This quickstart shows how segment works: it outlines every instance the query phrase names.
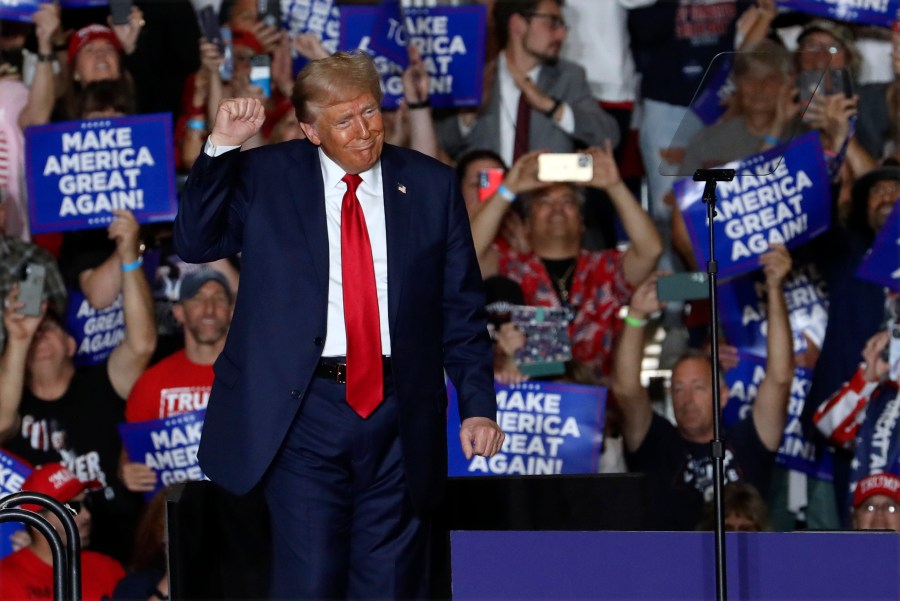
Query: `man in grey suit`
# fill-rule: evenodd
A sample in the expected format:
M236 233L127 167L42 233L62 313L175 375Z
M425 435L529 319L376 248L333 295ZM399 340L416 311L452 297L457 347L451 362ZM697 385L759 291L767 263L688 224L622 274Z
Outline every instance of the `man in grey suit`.
M563 0L503 0L494 5L494 22L502 48L494 64L487 68L484 85L488 95L478 112L461 113L439 122L437 127L440 144L453 158L471 149L490 149L498 153L509 166L526 150L545 149L554 152L570 152L590 146L603 147L606 139L617 145L619 137L618 126L613 118L601 109L592 96L582 67L559 58L561 47L566 38L567 28L561 12Z

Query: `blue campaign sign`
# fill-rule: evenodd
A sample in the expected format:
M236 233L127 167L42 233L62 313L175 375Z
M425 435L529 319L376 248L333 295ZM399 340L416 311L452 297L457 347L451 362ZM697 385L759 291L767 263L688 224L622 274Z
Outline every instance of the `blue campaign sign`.
M378 54L385 57L405 68L408 64L407 46L409 41L406 24L399 0L381 0L381 4L377 7L369 47Z
M900 9L900 0L775 0L778 6L795 11L828 18L833 20L886 27L891 27Z
M797 366L792 384L788 407L788 414L783 437L775 461L785 468L801 472L819 479L830 480L832 476L830 455L826 454L821 458L817 456L815 444L805 436L800 420L807 394L811 384L812 370ZM766 359L742 351L739 352L739 361L737 366L724 373L729 392L727 403L722 413L723 425L728 427L743 419L751 419L752 406L756 399L759 387L765 376Z
M77 349L73 361L77 367L96 365L106 360L111 352L125 338L125 325L123 307L123 298L120 292L113 304L102 310L94 309L79 289L68 289L69 299L66 318L67 329L76 341Z
M204 480L205 477L200 468L197 456L206 411L204 409L159 420L119 424L119 431L129 460L133 462L145 463L157 473L157 486L153 491L145 494L146 498L150 498L163 487L176 482Z
M0 19L28 23L33 23L33 15L37 10L40 4L40 0L0 0Z
M31 231L41 233L105 227L113 220L113 209L130 209L141 224L173 220L177 210L171 119L169 113L64 122L29 128L25 130L27 180L30 202Z
M320 39L325 50L330 53L337 51L340 36L341 16L341 11L338 5L338 0L282 0L282 24L292 38L300 34L310 33L315 35ZM293 70L295 74L306 64L307 58L295 53L293 59Z
M734 91L734 84L730 77L733 64L733 55L724 53L716 57L713 68L704 79L703 86L691 103L691 109L706 127L713 124L725 113L726 106L725 102Z
M607 392L605 388L552 382L531 381L511 386L495 384L498 408L497 422L506 435L502 450L492 458L474 457L468 462L462 453L459 442L459 423L456 391L448 386L448 475L455 476L576 474L597 473L601 451Z
M430 80L429 100L434 107L465 107L478 106L481 101L485 45L484 41L486 16L485 7L481 5L463 6L413 7L404 9L403 14L408 42L418 47ZM360 48L372 53L381 75L385 96L383 107L387 109L396 108L403 94L402 83L403 63L392 60L376 51L373 43L379 16L378 7L344 7L341 12L341 35L340 48L346 50ZM394 28L395 36L400 28ZM384 35L391 33L389 28Z
M761 358L766 358L767 306L767 297L764 274L760 271L723 282L719 286L719 299L722 324L728 343ZM794 340L794 353L803 353L811 341L821 348L828 317L828 293L825 281L814 263L806 263L795 267L784 282L783 291Z
M717 186L717 215L715 221L716 253L720 278L727 278L759 269L758 257L767 251L770 244L778 243L794 249L827 230L830 225L830 195L828 174L818 133L811 132L796 138L785 144L725 165L736 170L736 175L731 182L719 182ZM698 263L705 264L709 258L706 211L708 207L701 201L704 183L683 179L675 183L673 189L684 218Z
M879 231L873 244L861 263L856 273L857 277L868 280L887 287L896 292L900 292L900 200L895 205L891 213Z
M14 455L0 451L0 499L8 495L21 491L24 482L32 472L32 468ZM15 522L0 523L0 560L13 552L11 537L17 532L25 529L23 524Z

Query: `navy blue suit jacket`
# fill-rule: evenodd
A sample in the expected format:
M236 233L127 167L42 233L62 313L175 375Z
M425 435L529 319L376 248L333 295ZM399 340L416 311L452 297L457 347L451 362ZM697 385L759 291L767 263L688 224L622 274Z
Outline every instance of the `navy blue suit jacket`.
M327 335L328 245L323 183L317 147L305 141L292 141L245 152L231 151L213 159L201 153L186 183L175 224L176 252L188 262L207 262L242 252L241 283L225 348L214 365L215 377L199 451L202 469L215 482L240 495L260 481L278 451L310 383ZM387 237L389 322L395 391L400 405L400 434L407 480L414 507L420 512L432 508L440 499L447 471L445 368L459 393L461 417L496 417L490 340L487 334L481 278L473 248L469 222L452 169L415 151L385 145L381 159Z

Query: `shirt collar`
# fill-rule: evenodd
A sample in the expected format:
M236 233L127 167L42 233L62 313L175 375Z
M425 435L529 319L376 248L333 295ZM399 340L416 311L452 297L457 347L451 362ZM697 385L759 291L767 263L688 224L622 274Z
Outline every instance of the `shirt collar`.
M346 174L343 168L335 162L319 147L318 150L322 172L325 192L336 188ZM372 193L380 196L382 189L380 158L370 169L359 174L362 179L363 185Z

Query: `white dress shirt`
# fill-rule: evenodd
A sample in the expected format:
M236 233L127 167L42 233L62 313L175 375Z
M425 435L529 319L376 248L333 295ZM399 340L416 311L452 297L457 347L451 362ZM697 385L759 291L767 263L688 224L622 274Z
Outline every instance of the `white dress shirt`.
M322 355L326 357L345 356L347 348L344 318L341 255L341 208L346 185L342 180L346 172L318 148L324 186L329 258L328 305L327 309L326 338ZM381 335L382 355L388 356L392 353L388 321L388 290L386 230L381 166L379 161L371 169L359 174L362 180L356 191L364 214L373 256ZM204 150L209 156L216 157L239 146L214 146L208 138Z

